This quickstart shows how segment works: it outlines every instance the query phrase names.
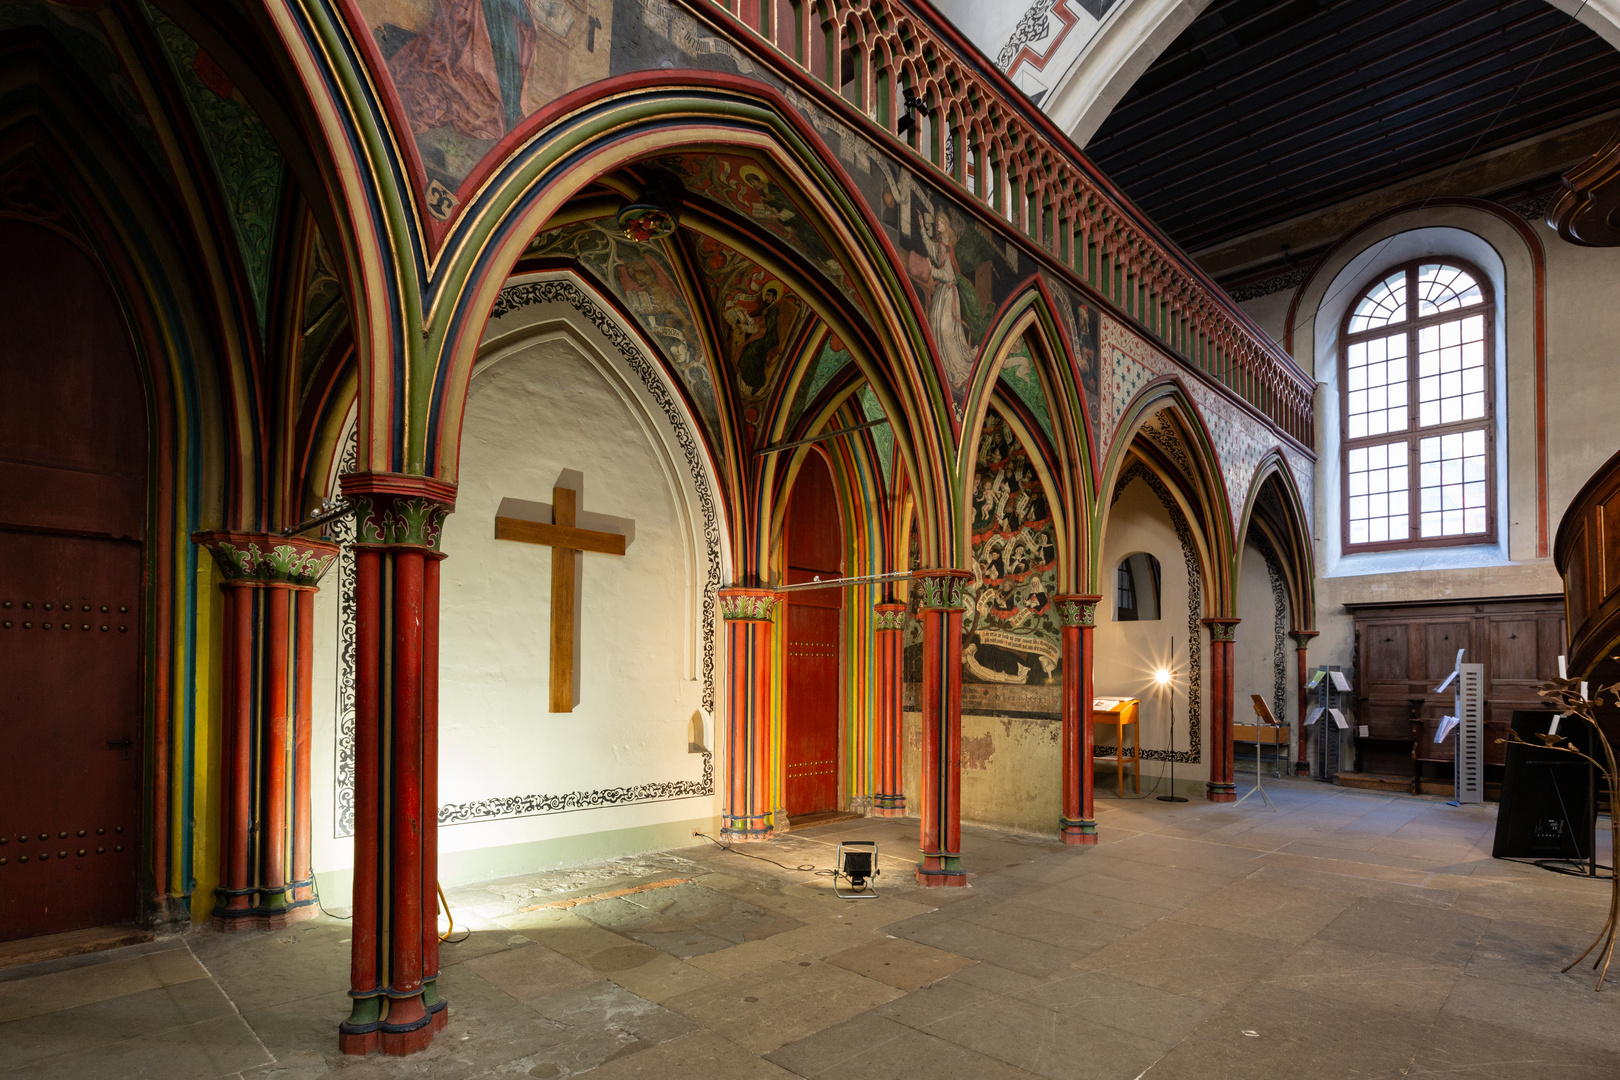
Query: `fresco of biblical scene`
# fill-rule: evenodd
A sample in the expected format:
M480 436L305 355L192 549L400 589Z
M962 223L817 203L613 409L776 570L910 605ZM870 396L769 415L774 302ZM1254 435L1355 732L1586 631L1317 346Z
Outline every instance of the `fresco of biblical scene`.
M429 208L439 217L447 216L454 203L449 198L491 148L526 117L567 92L608 76L613 0L352 0L387 64L429 177Z
M572 224L538 234L525 251L524 258L563 258L579 263L623 304L666 359L668 367L676 373L708 428L712 439L719 431L719 412L713 381L691 309L663 247L659 243L637 244L625 238L610 219Z
M1058 301L1057 306L1072 345L1094 438L1098 437L1097 428L1100 421L1100 384L1099 351L1100 313L1097 308L1078 297L1065 286L1057 285L1052 290Z
M959 417L975 362L994 308L995 251L992 245L976 226L956 210L931 204L914 208L914 225L905 257L906 270L918 292Z
M706 288L716 317L716 331L724 367L730 373L744 409L762 405L768 397L784 357L811 316L808 307L776 277L732 249L706 236L697 239L695 267Z
M963 680L971 683L1044 685L1060 683L1060 627L1053 603L1057 585L1057 550L1051 506L1030 457L1010 427L993 411L986 419L979 444L972 502L973 578L963 624Z
M648 163L680 176L689 193L700 195L729 208L782 241L817 268L847 297L856 298L847 281L847 272L816 227L758 160L747 156L721 154L694 154L664 158Z

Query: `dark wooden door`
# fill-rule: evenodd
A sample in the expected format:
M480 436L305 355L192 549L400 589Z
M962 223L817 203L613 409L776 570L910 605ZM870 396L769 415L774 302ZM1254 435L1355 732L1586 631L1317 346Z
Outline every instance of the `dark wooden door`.
M785 656L784 675L786 806L790 818L837 809L838 793L838 737L840 706L840 621L844 590L838 588L788 593L783 618ZM842 539L835 488L826 464L820 453L812 453L801 468L791 494L786 525L787 582L791 583L842 576Z
M72 241L40 226L0 219L0 294L7 311L6 343L0 350L0 941L132 919L136 916L142 774L142 605L147 439L145 396L122 314L96 263Z

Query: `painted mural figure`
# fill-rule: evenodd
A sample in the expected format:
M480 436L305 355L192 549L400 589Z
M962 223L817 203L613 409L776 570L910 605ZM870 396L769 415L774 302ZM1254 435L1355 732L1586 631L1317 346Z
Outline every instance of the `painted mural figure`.
M417 135L445 126L468 138L497 141L522 118L528 70L535 49L535 25L525 0L442 0L423 31L395 52L390 64L396 86Z
M973 348L969 338L969 323L964 313L964 296L976 298L971 286L961 275L955 253L958 238L948 214L922 211L923 241L928 255L925 280L929 287L928 318L948 381L958 396L964 391L972 372ZM924 277L913 268L914 276Z

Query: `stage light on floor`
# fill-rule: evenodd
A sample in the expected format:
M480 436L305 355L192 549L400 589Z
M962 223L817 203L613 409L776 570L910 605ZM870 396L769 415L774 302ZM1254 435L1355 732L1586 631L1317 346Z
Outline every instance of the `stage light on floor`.
M877 846L876 841L841 841L838 846L834 873L834 893L841 898L874 898L878 895L871 881L881 874L876 864ZM844 891L840 884L840 880L848 882L850 891Z

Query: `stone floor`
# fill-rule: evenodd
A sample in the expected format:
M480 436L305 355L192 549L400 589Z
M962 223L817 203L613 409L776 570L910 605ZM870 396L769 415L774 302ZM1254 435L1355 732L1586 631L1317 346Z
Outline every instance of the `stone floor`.
M895 1078L1422 1078L1620 1078L1620 984L1597 995L1591 973L1558 974L1595 934L1606 912L1609 885L1488 858L1495 810L1286 781L1267 784L1279 809L1099 800L1102 845L1069 849L1045 839L969 827L962 842L972 888L924 891L909 880L916 822L875 818L828 825L748 850L790 866L829 866L838 839L876 838L884 853L880 900L838 901L827 878L708 847L691 848L455 890L449 899L466 939L444 947L441 989L452 1005L449 1025L429 1051L407 1059L338 1056L335 1026L347 1013L348 925L331 917L268 935L196 934L0 972L0 1073L13 1079L53 1077L440 1078L506 1077Z

